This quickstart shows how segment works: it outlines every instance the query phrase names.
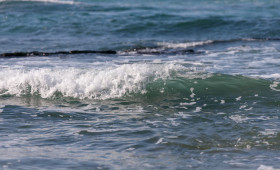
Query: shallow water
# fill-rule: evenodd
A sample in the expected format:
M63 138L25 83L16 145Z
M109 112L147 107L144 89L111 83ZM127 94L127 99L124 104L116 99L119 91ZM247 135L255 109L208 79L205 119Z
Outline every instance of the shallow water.
M46 56L14 57L0 57L0 153L0 164L3 169L125 169L192 169L279 169L279 133L280 79L279 64L280 60L279 9L279 1L202 1L117 1L85 1L47 0L5 1L1 0L0 5L0 53L29 52L52 52L81 50L114 50L117 54L57 54Z

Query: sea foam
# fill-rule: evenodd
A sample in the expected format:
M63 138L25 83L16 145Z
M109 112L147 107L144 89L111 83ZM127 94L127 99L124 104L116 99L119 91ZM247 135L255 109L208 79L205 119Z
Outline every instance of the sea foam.
M6 69L0 70L0 94L6 94L19 96L26 95L39 95L43 98L50 98L57 94L61 94L65 97L71 97L83 99L87 98L94 99L104 99L120 97L128 93L145 93L145 86L149 83L161 79L166 79L171 76L172 71L181 70L182 66L174 64L126 64L124 65L118 65L102 68L89 68L85 69L81 68L45 68L19 69Z
M194 42L178 43L170 43L166 42L158 43L159 46L161 46L169 48L186 48L200 46L204 45L211 44L215 41L212 40L208 40L204 41L198 41Z

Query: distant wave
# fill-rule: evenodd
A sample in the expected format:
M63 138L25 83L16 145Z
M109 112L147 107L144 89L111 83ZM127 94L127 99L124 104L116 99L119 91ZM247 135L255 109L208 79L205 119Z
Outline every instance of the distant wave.
M249 42L272 41L280 41L280 38L245 38L243 39L218 40L193 41L187 42L158 42L151 46L144 46L146 45L139 46L135 45L134 47L130 47L130 48L117 51L115 50L76 50L64 51L46 52L42 51L20 52L9 52L0 54L0 58L26 57L43 56L60 55L89 54L149 54L153 55L166 54L199 54L203 52L204 51L196 51L195 48L209 45L214 44L224 43L243 42Z
M239 39L219 40L212 40L196 41L176 42L158 42L152 45L147 46L143 45L137 46L127 49L118 52L122 54L127 54L125 53L134 54L155 54L153 55L162 54L199 54L204 52L200 49L198 52L195 47L204 47L215 44L228 44L236 42L253 42L274 41L280 41L280 38L241 38L243 39Z
M193 42L177 43L172 43L166 42L156 43L160 46L166 47L169 48L186 48L200 46L214 43L216 41L211 40L207 40L205 41L199 41Z
M249 42L266 41L280 41L280 38L243 38L241 39L220 40L208 40L202 41L184 42L176 42L172 43L168 42L160 42L156 44L159 46L160 46L168 48L188 48L192 47L203 46L212 44L223 43L240 42Z
M68 0L0 0L0 2L40 2L49 3L64 4L77 4L79 3L71 0L66 1Z

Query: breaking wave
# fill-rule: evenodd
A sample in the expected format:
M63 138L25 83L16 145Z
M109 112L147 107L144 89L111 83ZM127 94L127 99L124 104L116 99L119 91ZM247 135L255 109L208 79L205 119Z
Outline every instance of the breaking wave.
M47 68L23 70L17 69L4 69L0 71L0 92L1 96L5 96L9 95L16 96L39 96L43 98L48 98L67 97L81 99L92 99L103 100L128 96L140 96L151 99L176 98L182 98L187 97L191 99L195 96L201 98L218 97L225 98L231 96L237 97L240 96L252 96L260 94L265 95L270 95L279 91L279 83L271 80L253 78L240 76L213 74L195 71L178 64L145 64L131 64L117 65L104 68L92 68L88 69L76 68Z
M43 98L50 98L59 95L66 97L70 97L83 99L87 98L94 99L104 99L120 97L128 93L145 93L145 86L149 83L153 82L159 79L165 80L172 75L174 71L185 70L182 66L171 64L164 65L148 64L133 64L131 65L122 65L99 69L82 69L72 68L54 69L48 68L42 69L20 70L7 69L0 72L0 89L1 95L13 95L17 96L28 95L39 95Z

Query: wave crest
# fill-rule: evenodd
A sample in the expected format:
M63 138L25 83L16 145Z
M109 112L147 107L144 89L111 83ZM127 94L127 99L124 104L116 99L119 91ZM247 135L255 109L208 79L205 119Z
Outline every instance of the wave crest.
M75 68L53 69L49 68L43 69L19 70L12 70L12 69L0 71L0 91L1 95L14 95L18 96L27 95L39 95L43 98L50 98L60 94L64 97L70 97L84 99L88 98L93 99L104 99L120 97L128 93L145 93L145 87L148 83L153 82L159 79L165 80L172 75L173 71L187 69L179 65L171 64L133 64L131 65L121 65L113 66L103 69L79 69Z

